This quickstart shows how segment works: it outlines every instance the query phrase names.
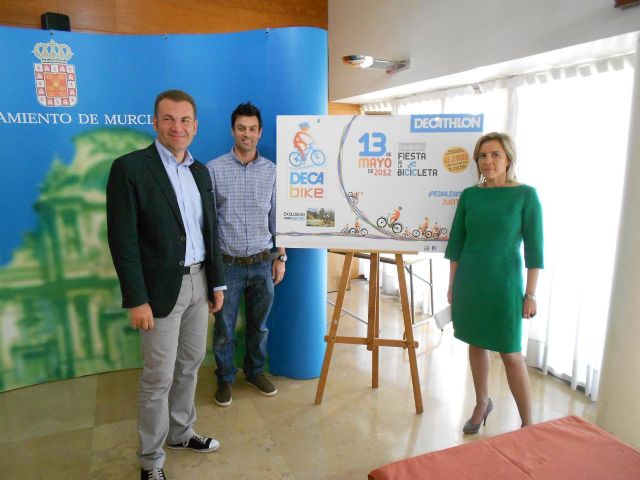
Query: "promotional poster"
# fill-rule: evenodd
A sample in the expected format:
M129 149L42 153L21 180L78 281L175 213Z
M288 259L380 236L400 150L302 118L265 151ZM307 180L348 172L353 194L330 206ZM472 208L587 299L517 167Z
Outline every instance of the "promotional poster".
M476 183L476 167L473 158L473 148L483 129L483 115L443 114L438 115L384 116L278 116L277 143L278 188L277 243L287 247L318 247L365 251L422 252L444 252L459 196L463 189Z

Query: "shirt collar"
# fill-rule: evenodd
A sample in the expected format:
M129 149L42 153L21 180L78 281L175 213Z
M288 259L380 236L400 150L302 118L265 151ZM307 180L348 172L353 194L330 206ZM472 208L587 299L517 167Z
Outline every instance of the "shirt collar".
M258 150L256 148L256 156L254 160L245 165L240 161L235 153L235 147L232 147L230 153L231 157L234 161L240 165L245 166L255 163L260 159L260 154Z
M161 159L163 163L166 167L173 166L183 165L188 167L194 163L194 159L188 149L185 152L185 157L184 161L180 164L178 164L177 160L173 154L165 147L161 144L156 137L155 145L159 153Z

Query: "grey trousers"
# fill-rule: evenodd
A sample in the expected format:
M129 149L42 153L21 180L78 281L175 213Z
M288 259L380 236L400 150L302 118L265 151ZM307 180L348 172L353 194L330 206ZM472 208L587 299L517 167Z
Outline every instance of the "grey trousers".
M165 459L164 445L165 441L171 444L184 442L194 434L193 425L196 420L194 401L198 369L205 356L208 319L207 286L205 272L203 268L197 273L184 275L179 295L175 306L167 317L154 318L155 328L149 331L141 331L143 368L140 380L138 399L138 432L140 444L138 455L142 468L147 469L162 467Z

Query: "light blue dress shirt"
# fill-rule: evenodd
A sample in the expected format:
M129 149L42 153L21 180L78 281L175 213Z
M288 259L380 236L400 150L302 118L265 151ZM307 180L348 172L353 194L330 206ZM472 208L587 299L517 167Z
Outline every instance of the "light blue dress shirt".
M188 149L185 153L185 160L179 164L173 154L156 139L155 144L176 196L186 235L186 247L184 261L184 265L187 266L204 261L205 257L205 248L203 234L203 220L202 199L189 167L195 162Z

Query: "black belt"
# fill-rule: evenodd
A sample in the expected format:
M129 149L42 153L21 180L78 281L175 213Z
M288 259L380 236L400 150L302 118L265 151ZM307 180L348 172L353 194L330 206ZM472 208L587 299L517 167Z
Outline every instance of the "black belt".
M223 253L222 256L223 261L228 264L240 266L248 266L266 261L270 261L275 258L273 253L268 250L259 253L251 256L245 257L234 257L227 255Z
M193 264L189 266L183 266L182 269L184 275L199 273L202 269L204 265L204 262L198 262L200 263Z

